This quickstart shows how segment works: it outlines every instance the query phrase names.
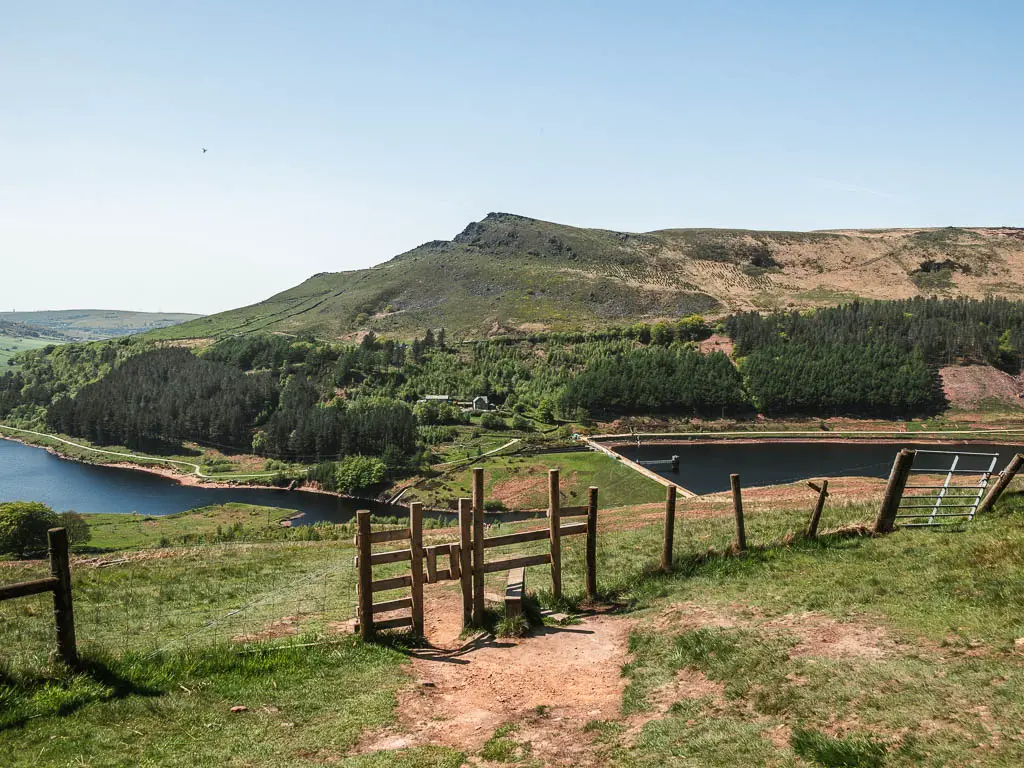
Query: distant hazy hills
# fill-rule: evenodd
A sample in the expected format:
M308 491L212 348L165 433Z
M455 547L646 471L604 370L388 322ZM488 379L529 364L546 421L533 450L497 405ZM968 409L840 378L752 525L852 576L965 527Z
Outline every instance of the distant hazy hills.
M199 315L179 313L154 313L107 310L62 310L57 311L22 312L0 312L0 335L11 337L52 339L55 343L73 341L90 341L146 332L199 318Z
M639 234L577 228L494 212L467 227L451 241L431 241L371 269L317 275L258 304L194 320L149 334L159 338L212 337L260 331L291 333L309 332L324 338L343 338L368 328L391 336L407 336L444 325L452 338L553 329L576 329L679 316L694 312L712 316L738 310L814 307L844 302L857 297L887 299L923 295L1024 297L1024 230L1013 228L958 228L784 232L700 229L665 230Z

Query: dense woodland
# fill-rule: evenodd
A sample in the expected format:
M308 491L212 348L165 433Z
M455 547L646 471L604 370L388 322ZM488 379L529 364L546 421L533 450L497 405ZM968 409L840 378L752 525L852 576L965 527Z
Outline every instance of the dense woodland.
M999 300L920 300L860 303L805 313L745 314L729 317L717 328L735 340L734 361L720 353L702 354L695 343L715 330L695 315L676 322L611 328L599 333L552 334L451 344L437 328L410 343L366 335L358 345L266 334L225 339L198 351L127 339L83 345L64 345L26 353L0 379L0 419L82 437L97 443L143 448L160 441L191 441L287 460L318 462L353 455L381 458L389 468L416 466L425 446L453 440L469 417L455 405L420 402L426 394L442 394L462 399L484 394L500 409L482 426L530 431L562 421L579 423L624 414L657 413L704 416L768 414L911 416L930 414L944 407L937 367L952 363L991 363L1013 373L1020 373L1024 343L1024 304Z

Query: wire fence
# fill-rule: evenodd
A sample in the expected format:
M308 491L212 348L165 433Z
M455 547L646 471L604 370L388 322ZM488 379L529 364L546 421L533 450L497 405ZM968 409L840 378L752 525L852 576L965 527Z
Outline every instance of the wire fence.
M176 549L141 550L114 559L78 558L71 565L76 634L80 653L90 656L150 655L164 650L189 649L225 642L239 644L256 641L298 642L297 638L324 637L348 632L347 622L355 616L356 577L350 541L287 541L254 543L231 542ZM3 640L2 662L10 671L39 668L45 665L55 646L51 596L40 595L0 603L0 636ZM0 574L0 581L20 581L47 576L45 562L20 563Z

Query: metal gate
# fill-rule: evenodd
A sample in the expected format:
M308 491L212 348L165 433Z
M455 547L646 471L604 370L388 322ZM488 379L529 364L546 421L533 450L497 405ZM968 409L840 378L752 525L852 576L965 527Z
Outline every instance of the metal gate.
M948 462L948 466L914 467L910 470L913 475L917 475L921 482L907 484L898 508L897 519L906 520L900 524L906 527L931 527L961 524L972 520L982 500L998 460L998 454L951 451L916 450L918 457L933 457L930 463L937 465ZM939 484L938 476L945 479Z

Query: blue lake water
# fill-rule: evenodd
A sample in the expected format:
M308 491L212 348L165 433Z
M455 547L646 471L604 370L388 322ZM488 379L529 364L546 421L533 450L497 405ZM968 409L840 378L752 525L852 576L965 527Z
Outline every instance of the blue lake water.
M234 502L283 508L304 513L296 524L310 524L321 521L345 522L353 518L356 509L370 509L375 515L405 515L407 509L366 500L346 499L319 493L243 487L203 488L183 485L158 475L122 468L84 464L59 458L42 449L0 438L0 502L18 500L39 501L58 511L74 510L85 513L137 513L156 516L177 513L204 506Z
M43 502L57 511L136 513L155 516L175 513L209 505L235 502L283 508L304 513L296 524L309 524L321 521L339 523L353 519L356 509L370 509L375 515L407 515L407 508L362 499L345 499L311 492L239 487L203 488L182 485L157 475L122 468L83 464L58 458L42 449L0 438L0 501L26 500ZM640 461L654 471L699 494L728 490L730 473L739 473L745 487L791 482L806 478L852 476L887 477L897 450L904 447L998 454L997 470L1006 465L1012 455L1024 449L1023 445L948 445L897 443L860 443L782 442L754 444L722 442L705 444L680 442L619 449L622 455ZM920 454L914 468L948 467L948 457ZM988 458L962 458L961 469L987 469ZM669 463L673 454L680 455L680 471L674 474Z
M929 451L955 451L998 454L997 471L1006 466L1012 456L1024 449L1021 445L963 444L799 442L745 443L724 441L712 443L681 442L669 444L650 444L617 448L618 453L698 494L719 492L730 489L730 474L739 473L744 487L750 487L788 483L808 478L849 477L853 476L887 478L898 450L905 447ZM951 456L920 453L915 462L914 469L949 468ZM989 469L991 458L963 456L958 468L969 470ZM672 472L670 461L673 454L680 457L679 472Z

